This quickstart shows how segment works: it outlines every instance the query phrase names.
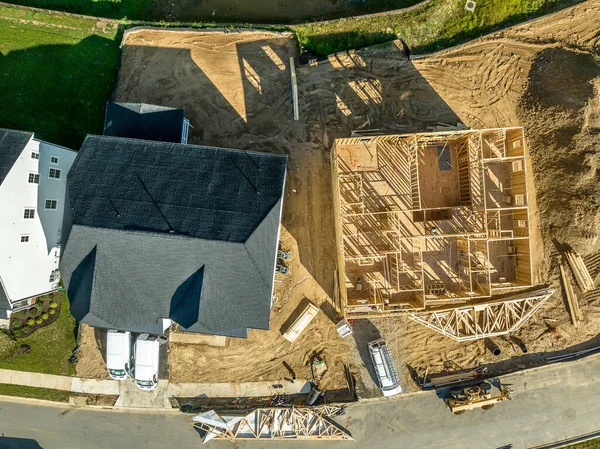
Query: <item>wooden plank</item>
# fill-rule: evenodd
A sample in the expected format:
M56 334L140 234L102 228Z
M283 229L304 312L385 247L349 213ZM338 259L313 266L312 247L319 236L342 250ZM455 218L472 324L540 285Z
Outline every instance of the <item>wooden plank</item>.
M298 93L297 82L294 58L290 56L291 85L292 83L292 96L293 108L294 120L298 121L299 119Z
M587 268L580 255L574 251L566 251L565 254L568 262L574 275L578 285L582 292L588 292L594 288L594 281L591 277Z
M560 270L563 286L563 290L565 294L567 301L569 311L573 325L577 328L579 327L578 317L575 308L575 303L577 303L577 299L574 292L569 278L568 277L565 265L564 258L560 263Z

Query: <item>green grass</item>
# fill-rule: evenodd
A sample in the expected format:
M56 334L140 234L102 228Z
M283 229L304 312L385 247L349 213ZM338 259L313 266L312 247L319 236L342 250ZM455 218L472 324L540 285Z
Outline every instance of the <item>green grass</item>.
M28 398L32 398L57 402L68 402L70 397L73 393L65 391L23 386L4 384L0 384L0 395L13 396Z
M321 0L313 0L302 8L294 8L294 0L262 0L258 8L251 2L233 2L229 0L208 0L208 5L201 6L199 1L195 4L190 2L182 7L173 6L169 0L12 0L8 3L106 18L151 21L165 20L168 11L170 20L192 22L218 20L227 22L238 21L253 21L259 23L297 23L302 20L317 17L344 17L382 11L386 11L408 7L420 2L422 0L370 0L365 2L355 0L347 5L343 1ZM287 8L281 8L286 2L291 5Z
M579 443L572 445L567 446L563 449L600 449L600 437L599 439L595 439L580 443Z
M75 366L67 362L76 346L75 334L76 322L69 312L69 304L66 296L63 292L61 309L58 319L53 323L37 330L28 337L17 339L7 351L6 344L7 335L3 334L0 340L0 348L5 348L0 354L0 368L60 375L71 376L75 374ZM28 344L31 348L31 352L27 354L20 354L13 356L15 349L21 344Z
M399 37L404 40L414 53L426 52L452 46L463 41L480 36L494 30L524 21L530 18L542 15L579 2L582 0L478 0L475 13L464 10L465 0L435 0L426 6L404 14L364 19L343 19L327 24L305 24L291 27L297 34L301 47L322 56L337 52L379 43Z
M37 138L72 148L78 149L86 134L102 132L105 103L108 99L113 87L119 60L118 33L117 25L102 23L92 20L43 12L37 12L0 5L0 105L0 127L26 130L35 132Z

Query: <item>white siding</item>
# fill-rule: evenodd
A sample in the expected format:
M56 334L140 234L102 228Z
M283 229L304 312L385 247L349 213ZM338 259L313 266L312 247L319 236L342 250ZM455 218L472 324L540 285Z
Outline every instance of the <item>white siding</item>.
M66 175L76 156L76 152L68 149L32 139L25 148L0 187L0 273L0 278L11 303L48 292L56 288L58 280L50 281L51 273L58 268L65 196ZM57 199L57 210L44 210L46 199ZM50 167L61 169L61 176L59 180L48 177ZM28 183L28 175L33 172L39 174L39 184ZM35 219L24 219L25 208L35 209ZM58 164L50 164L50 156L58 156L59 160ZM29 236L28 243L21 243L21 235ZM31 152L39 152L39 160L31 157Z

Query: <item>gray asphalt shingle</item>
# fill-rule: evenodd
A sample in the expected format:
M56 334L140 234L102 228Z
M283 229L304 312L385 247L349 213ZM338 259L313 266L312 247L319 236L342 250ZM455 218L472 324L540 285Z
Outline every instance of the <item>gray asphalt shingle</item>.
M172 318L186 331L246 337L248 328L268 329L276 251L287 156L107 137L88 136L67 178L73 225L61 261L61 271L72 305L72 312L79 321L95 326L145 332L155 329L158 318Z

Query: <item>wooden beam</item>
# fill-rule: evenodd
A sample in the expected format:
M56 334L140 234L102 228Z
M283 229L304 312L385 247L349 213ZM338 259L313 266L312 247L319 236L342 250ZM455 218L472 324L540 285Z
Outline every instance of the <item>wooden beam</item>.
M566 259L569 264L581 291L585 293L593 289L594 287L594 281L591 277L587 268L581 257L578 253L573 250L565 251Z
M559 266L563 285L563 291L565 295L567 302L568 307L568 311L571 317L571 320L576 329L579 327L579 323L578 319L580 319L581 312L577 313L576 308L579 309L577 299L574 292L569 278L566 269L566 263L564 259L561 259Z
M294 58L290 56L290 70L291 74L292 94L293 110L294 120L298 121L299 119L298 93L297 82Z

